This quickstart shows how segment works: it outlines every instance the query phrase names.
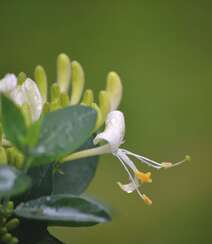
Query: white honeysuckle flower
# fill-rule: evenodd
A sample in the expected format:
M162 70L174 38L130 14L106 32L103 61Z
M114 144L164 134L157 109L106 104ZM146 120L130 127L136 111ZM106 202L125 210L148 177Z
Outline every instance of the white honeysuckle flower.
M22 90L25 101L25 103L29 105L32 118L32 120L33 122L37 120L40 116L42 112L43 104L43 99L37 86L35 82L29 78L28 77L22 85Z
M16 76L12 74L7 74L0 82L0 93L4 93L18 105L21 106L25 104L29 106L31 118L33 122L37 120L40 116L42 112L43 104L44 103L42 97L38 88L35 82L29 78L26 79L21 85L17 84L17 80Z
M98 144L101 140L107 141L111 148L111 152L112 152L116 153L120 146L120 145L124 143L125 129L125 125L124 116L122 112L118 111L113 111L108 114L105 122L106 126L106 127L105 131L97 135L94 140L94 144Z
M15 75L13 74L6 74L3 79L0 80L0 93L6 93L6 94L13 90L17 85L17 79Z
M172 167L180 164L190 159L188 156L183 160L174 164L170 162L165 162L159 163L140 155L135 154L127 150L120 148L120 145L124 143L125 129L125 122L123 113L120 111L113 111L108 114L106 121L106 126L104 131L96 136L94 140L94 144L104 141L109 144L110 148L112 154L118 158L127 173L129 177L129 184L123 184L118 181L118 184L122 190L128 193L132 193L132 192L136 191L146 204L150 205L152 202L146 195L139 190L141 184L146 183L151 183L152 181L150 172L145 173L138 170L136 166L133 161L128 156L133 156L142 162L152 167L157 169L166 168Z

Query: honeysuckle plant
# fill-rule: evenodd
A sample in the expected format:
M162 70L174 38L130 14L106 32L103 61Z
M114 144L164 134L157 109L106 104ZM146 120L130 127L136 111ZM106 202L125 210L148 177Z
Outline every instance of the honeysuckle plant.
M165 162L159 163L143 156L138 155L120 147L124 143L125 129L124 113L118 110L123 90L120 78L116 72L109 72L105 89L99 92L98 102L95 101L92 89L85 89L85 78L82 66L76 61L71 62L69 57L65 54L59 54L57 61L57 81L53 83L48 80L45 69L40 65L35 68L34 79L29 78L25 73L5 75L0 81L0 94L1 100L0 125L0 243L62 243L48 233L48 226L89 226L110 221L111 217L107 208L103 205L82 194L94 177L100 155L109 153L115 156L120 162L127 174L130 182L126 184L117 183L124 192L129 193L136 191L146 204L150 205L152 201L143 192L141 188L144 183L152 183L151 172L141 172L131 158L133 157L150 166L157 169L170 168L189 160L189 156L177 163Z

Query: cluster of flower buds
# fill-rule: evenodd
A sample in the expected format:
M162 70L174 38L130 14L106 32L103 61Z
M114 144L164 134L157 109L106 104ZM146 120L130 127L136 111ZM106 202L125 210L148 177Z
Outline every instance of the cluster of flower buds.
M0 204L0 243L11 244L16 244L19 242L17 238L13 236L11 232L18 227L20 221L16 218L13 218L12 216L14 205L12 201L8 201L6 205Z
M61 163L75 159L110 153L114 155L121 163L129 177L129 183L125 184L118 182L118 184L123 191L130 193L136 191L146 204L150 205L153 202L142 192L138 189L145 183L152 183L150 171L146 173L138 170L136 166L130 157L134 157L144 163L156 169L169 168L179 165L186 161L190 160L189 155L183 160L176 163L166 162L159 163L144 156L135 154L127 150L119 147L124 143L125 129L125 118L122 112L117 110L121 100L123 91L121 80L117 73L111 71L107 77L106 88L99 92L98 103L95 102L92 89L84 89L85 85L85 78L83 69L79 62L75 61L70 61L70 58L65 54L59 54L57 61L57 78L55 83L51 84L47 81L47 76L43 67L39 65L35 69L35 82L29 78L22 72L17 77L13 74L7 74L0 82L0 93L3 93L10 97L21 108L26 120L26 124L30 125L40 117L42 113L46 113L69 106L80 104L84 106L89 106L97 111L97 118L94 133L105 123L105 130L97 135L94 140L94 144L105 144L98 147L73 153L62 159ZM0 163L7 162L14 165L18 168L21 168L23 161L23 156L15 149L10 147L11 146L2 133L1 137L0 158ZM9 149L5 150L8 145Z
M51 85L50 89L48 89L47 75L43 67L39 65L35 69L35 80L40 91L43 101L43 113L78 104L91 107L97 111L97 118L95 130L99 128L103 125L107 115L110 111L116 109L121 101L122 93L122 85L119 77L117 73L113 72L109 72L107 79L107 84L105 90L99 91L98 103L96 103L94 99L94 95L92 89L84 89L85 85L85 77L83 69L80 63L76 61L70 61L70 58L65 54L60 54L57 59L57 81Z

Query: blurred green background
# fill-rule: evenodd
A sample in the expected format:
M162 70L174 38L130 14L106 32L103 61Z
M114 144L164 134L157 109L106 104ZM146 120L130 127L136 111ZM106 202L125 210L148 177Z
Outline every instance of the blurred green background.
M189 153L192 157L192 162L175 169L153 172L153 184L145 186L144 192L154 200L151 207L145 206L136 194L128 195L122 192L115 183L118 181L127 181L127 177L119 162L111 156L102 156L95 179L88 190L90 195L108 204L113 213L113 222L88 228L55 228L51 230L60 238L68 244L77 243L83 244L87 243L116 244L138 243L153 244L175 243L208 244L212 243L211 219L212 187L211 177L212 167L212 146L211 133L212 112L211 105L212 77L212 28L212 5L210 1L152 1L123 1L119 0L95 1L67 1L63 0L39 1L12 1L0 0L0 75L10 72L26 71L32 77L35 65L42 64L47 69L50 81L55 81L55 62L57 54L64 52L81 62L86 72L86 86L94 89L96 93L105 86L107 71L115 70L121 75L124 86L124 94L121 110L125 112L127 127L125 147L133 151L160 160L179 160Z

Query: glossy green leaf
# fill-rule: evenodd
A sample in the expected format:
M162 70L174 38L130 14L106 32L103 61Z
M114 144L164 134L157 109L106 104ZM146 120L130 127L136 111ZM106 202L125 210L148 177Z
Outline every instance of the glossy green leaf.
M58 171L55 172L53 179L53 194L71 194L78 195L84 192L93 178L95 174L97 166L98 161L98 157L97 156L95 157L91 157L72 161L62 164ZM93 138L90 138L79 150L88 149L88 148L92 148L94 147L93 142Z
M41 126L42 122L42 118L41 118L35 122L29 127L27 131L27 135L26 142L29 147L29 148L33 148L38 143L40 135Z
M39 243L38 241L37 244L64 244L64 243L57 239L53 236L47 232L46 233L43 237L41 241L40 239Z
M2 121L3 129L7 139L11 142L18 148L22 150L24 146L27 132L27 129L24 118L20 110L10 99L5 96L1 95L2 109Z
M31 179L31 186L27 192L23 195L19 201L27 201L44 196L50 195L52 192L52 178L53 164L49 164L45 165L42 165L37 167L33 167L29 169L27 173L29 175Z
M13 235L17 237L19 241L19 243L24 244L62 244L64 243L60 241L54 237L48 232L47 227L48 227L46 222L40 221L33 221L26 219L20 219L20 223L18 227L17 228L13 230Z
M47 163L50 161L56 160L65 155L74 151L78 148L90 137L96 122L96 113L93 109L83 106L77 105L58 110L54 112L49 113L44 117L43 122L41 128L41 136L38 143L37 147L33 151L33 155L38 158L32 164L36 165Z
M41 197L41 198L24 203L20 204L15 210L15 214L20 217L28 219L48 222L49 225L56 226L88 226L110 221L110 216L108 212L105 207L98 203L92 200L72 195L51 195L53 196Z
M12 196L17 195L27 190L27 189L30 185L30 178L22 172L18 170L15 168L8 166L1 166L0 169L0 198L4 197L8 197Z

